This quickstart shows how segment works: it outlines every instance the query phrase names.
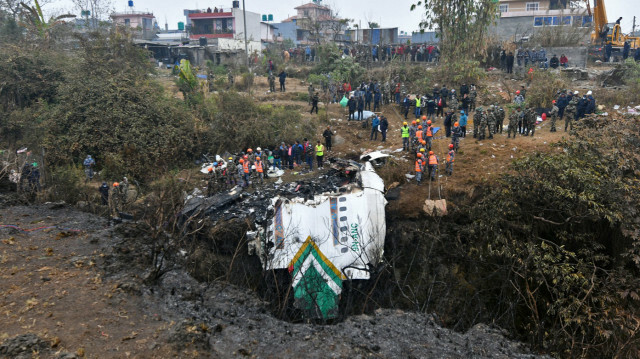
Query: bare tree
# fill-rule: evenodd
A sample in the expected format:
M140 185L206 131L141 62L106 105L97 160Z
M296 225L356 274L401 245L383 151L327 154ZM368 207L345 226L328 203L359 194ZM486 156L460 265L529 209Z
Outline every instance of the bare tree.
M113 5L112 0L72 0L72 1L78 11L90 11L89 17L90 21L87 26L95 27L98 25L99 21L105 19L113 10Z

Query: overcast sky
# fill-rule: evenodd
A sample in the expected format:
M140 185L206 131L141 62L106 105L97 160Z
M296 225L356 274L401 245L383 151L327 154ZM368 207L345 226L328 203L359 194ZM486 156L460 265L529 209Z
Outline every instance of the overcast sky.
M422 17L420 11L410 11L410 5L415 2L411 0L324 0L323 4L328 5L337 10L339 16L361 21L365 28L367 21L377 22L383 27L397 27L402 31L417 31ZM197 0L134 0L134 10L153 12L160 26L164 28L165 18L169 25L169 29L176 29L178 21L185 21L182 9L201 9L219 7L230 8L233 0L215 0L211 1ZM246 10L262 14L273 14L276 23L297 13L293 8L312 0L245 0ZM640 0L604 0L610 22L614 22L619 16L623 16L622 26L623 32L627 33L631 31L634 14L638 19L636 29L640 28ZM73 6L71 0L54 0L44 8L53 13L59 13L65 10L80 14ZM115 10L122 11L127 8L127 0L112 0Z

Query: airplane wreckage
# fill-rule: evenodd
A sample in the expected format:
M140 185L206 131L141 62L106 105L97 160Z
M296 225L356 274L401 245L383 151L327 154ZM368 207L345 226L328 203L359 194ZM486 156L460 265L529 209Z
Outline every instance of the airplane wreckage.
M287 270L292 277L292 284L296 307L302 311L306 317L328 319L336 317L344 280L365 280L370 278L370 270L382 261L386 230L384 181L375 173L374 166L389 155L377 154L373 156L363 156L365 163L345 160L332 160L331 167L326 173L314 178L288 183L277 182L263 187L253 193L248 193L240 187L208 197L195 193L187 198L182 214L185 218L205 216L216 222L237 218L252 218L257 230L246 233L249 239L248 252L259 257L264 271Z

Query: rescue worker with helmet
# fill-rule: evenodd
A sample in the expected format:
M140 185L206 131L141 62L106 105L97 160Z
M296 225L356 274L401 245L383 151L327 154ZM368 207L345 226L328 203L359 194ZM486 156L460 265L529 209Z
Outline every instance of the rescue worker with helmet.
M449 149L446 160L446 167L445 171L447 175L451 176L453 172L453 165L455 156L455 152L454 145L450 143L449 148Z
M435 179L438 166L439 159L438 158L434 153L433 151L429 151L429 154L427 162L430 178L433 182Z
M422 153L418 153L416 159L415 164L416 180L418 185L421 183L422 179L422 174L424 170L424 164L423 157Z
M409 150L410 129L407 124L406 120L404 123L403 121L403 125L401 128L401 134L403 145L403 150Z

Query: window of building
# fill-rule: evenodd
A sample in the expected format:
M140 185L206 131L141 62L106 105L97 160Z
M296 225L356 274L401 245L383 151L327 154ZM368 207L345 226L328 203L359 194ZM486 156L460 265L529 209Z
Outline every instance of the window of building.
M592 16L583 16L582 21L582 27L588 27L592 26L592 20L593 22Z
M500 13L505 13L509 11L509 7L508 4L501 4L500 3L499 8Z
M534 26L537 27L543 26L543 17L535 17L534 20Z
M571 16L563 16L561 20L561 24L564 25L571 25Z
M530 3L526 3L526 11L538 11L539 9L539 2L528 2Z
M308 10L304 10L303 13L305 17L308 17L309 15L309 11Z
M124 18L124 23L126 26L130 26L130 19L126 18L125 20Z

